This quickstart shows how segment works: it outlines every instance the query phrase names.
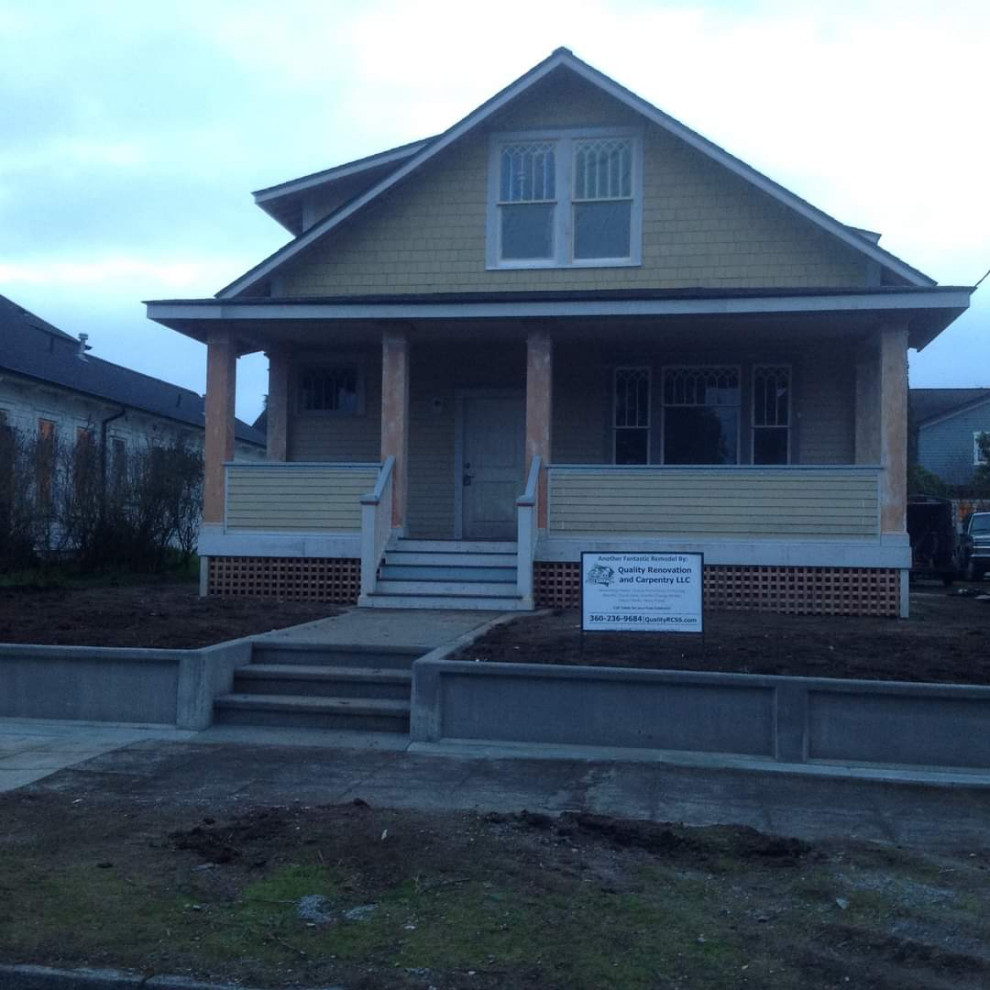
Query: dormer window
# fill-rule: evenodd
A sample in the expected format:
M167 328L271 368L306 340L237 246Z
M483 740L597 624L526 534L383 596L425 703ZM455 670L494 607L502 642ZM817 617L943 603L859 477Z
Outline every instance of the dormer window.
M500 135L493 138L490 165L487 253L489 268L634 266L640 263L642 199L641 140L635 131L596 130Z

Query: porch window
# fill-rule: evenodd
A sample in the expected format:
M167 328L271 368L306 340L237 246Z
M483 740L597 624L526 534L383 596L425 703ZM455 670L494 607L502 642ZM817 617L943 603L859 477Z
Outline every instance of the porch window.
M358 415L362 411L361 381L358 368L352 365L307 370L301 374L299 386L299 412L324 412L342 415Z
M650 412L650 387L651 373L649 367L615 368L614 380L614 463L619 464L649 464Z
M740 408L740 372L737 366L683 366L665 368L663 383L663 462L669 464L738 464Z
M758 365L753 368L753 408L752 412L753 446L753 463L772 465L789 464L790 458L791 393L790 367L785 365Z

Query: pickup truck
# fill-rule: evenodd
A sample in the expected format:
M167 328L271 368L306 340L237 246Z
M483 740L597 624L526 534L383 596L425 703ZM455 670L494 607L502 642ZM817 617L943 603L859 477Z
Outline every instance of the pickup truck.
M959 558L961 571L967 579L979 581L990 568L990 512L973 512L963 517L959 539Z

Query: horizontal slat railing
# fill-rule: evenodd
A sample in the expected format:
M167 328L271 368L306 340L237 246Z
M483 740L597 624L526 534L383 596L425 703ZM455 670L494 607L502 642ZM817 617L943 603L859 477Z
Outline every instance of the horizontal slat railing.
M654 536L748 538L862 538L879 536L879 466L741 467L643 467L567 465L549 468L549 528L552 535L625 533Z
M226 503L225 522L227 530L248 530L272 532L327 532L340 533L359 532L361 527L360 497L374 485L379 472L379 465L362 463L237 463L226 464Z

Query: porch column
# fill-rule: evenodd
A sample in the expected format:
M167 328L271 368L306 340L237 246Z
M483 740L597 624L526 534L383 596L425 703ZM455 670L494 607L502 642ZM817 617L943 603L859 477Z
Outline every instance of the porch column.
M267 418L266 457L270 461L283 462L287 460L288 403L289 385L289 357L284 349L279 348L268 351L269 367L269 388L266 408Z
M381 458L383 462L390 455L395 457L393 477L392 529L404 530L406 514L408 459L409 405L409 345L407 333L403 330L387 329L382 334L382 403L381 426Z
M219 328L210 331L207 343L207 387L204 408L205 417L203 523L220 524L224 523L225 489L224 463L233 459L234 449L236 368L237 353L230 330Z
M525 454L527 476L534 456L540 456L543 466L539 479L538 512L538 529L547 529L547 477L546 466L550 463L551 455L552 376L553 366L552 340L548 329L537 328L529 331L527 339L526 416Z
M879 354L880 388L880 460L884 469L881 478L881 533L906 533L908 370L907 360L908 334L903 326L881 330Z
M880 442L880 376L878 348L872 342L863 346L856 352L855 377L855 464L874 465L881 463Z

